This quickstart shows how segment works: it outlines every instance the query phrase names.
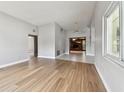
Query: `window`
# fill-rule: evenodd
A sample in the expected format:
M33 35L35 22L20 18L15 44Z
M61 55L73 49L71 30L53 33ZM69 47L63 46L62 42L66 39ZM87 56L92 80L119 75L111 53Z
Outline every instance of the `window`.
M119 22L120 24L119 17L119 6L118 6L109 14L111 15L107 16L107 53L114 56L119 57L120 55L120 27Z
M108 9L107 9L103 18L104 18L104 40L103 45L104 43L104 49L103 53L105 57L110 58L114 60L116 60L116 62L122 62L123 60L123 58L124 52L122 52L124 49L123 50L124 42L123 38L124 36L124 32L122 28L122 24L124 27L123 23L124 23L122 20L123 14L121 10L122 10L122 5L121 3L123 2L112 2Z

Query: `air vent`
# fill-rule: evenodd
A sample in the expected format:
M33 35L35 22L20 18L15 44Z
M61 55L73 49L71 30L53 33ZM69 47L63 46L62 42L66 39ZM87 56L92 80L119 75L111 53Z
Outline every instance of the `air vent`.
M60 55L60 50L57 50L57 56Z
M61 31L63 31L63 28L61 28Z
M33 32L35 32L35 29L33 29Z

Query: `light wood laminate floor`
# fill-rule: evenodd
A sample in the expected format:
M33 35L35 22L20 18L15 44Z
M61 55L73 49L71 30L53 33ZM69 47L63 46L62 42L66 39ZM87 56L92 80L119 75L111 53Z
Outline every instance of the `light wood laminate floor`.
M47 91L51 92L49 91L55 92L55 91L59 92L67 91L71 92L75 92L86 91L84 92L91 91L106 91L102 82L96 70L94 65L90 64L81 63L77 62L73 62L60 60L49 59L45 59L41 58L43 59L32 59L31 61L23 63L8 67L0 69L0 91L21 91L21 92L25 91L29 92L34 91L32 92Z

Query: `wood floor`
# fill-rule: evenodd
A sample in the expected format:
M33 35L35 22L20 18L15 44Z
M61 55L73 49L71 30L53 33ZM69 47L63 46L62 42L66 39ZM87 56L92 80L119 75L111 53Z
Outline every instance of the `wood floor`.
M23 91L32 92L30 91L37 92L41 91L46 92L69 92L78 92L82 91L87 92L87 91L91 92L96 91L106 91L102 82L99 77L98 73L96 71L95 66L91 64L87 64L76 62L72 62L60 60L46 59L33 59L29 62L27 62L19 64L9 67L0 69L0 92L7 91L5 92L14 91L20 92L18 91L25 92Z

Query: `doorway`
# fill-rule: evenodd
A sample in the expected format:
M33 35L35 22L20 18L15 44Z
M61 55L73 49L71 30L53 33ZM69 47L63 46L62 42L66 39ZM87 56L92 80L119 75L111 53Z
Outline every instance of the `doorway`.
M30 57L37 57L38 55L38 37L35 35L33 35L29 34L28 37L28 43L29 53Z
M70 52L70 53L75 51L76 52L81 52L86 51L86 37L74 37L69 39L70 45L70 50L69 48Z

